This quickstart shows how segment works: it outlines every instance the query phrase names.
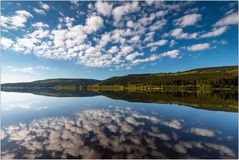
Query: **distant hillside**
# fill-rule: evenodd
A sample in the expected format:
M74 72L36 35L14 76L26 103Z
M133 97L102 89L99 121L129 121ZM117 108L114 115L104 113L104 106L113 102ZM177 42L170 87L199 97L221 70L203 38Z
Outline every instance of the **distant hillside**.
M196 69L184 72L170 73L141 74L133 74L125 76L117 77L113 77L102 81L93 79L52 79L42 80L26 83L11 83L3 84L0 89L10 91L12 90L37 89L67 90L84 90L105 91L110 90L117 91L121 91L128 90L126 91L145 90L165 89L176 90L192 90L219 89L232 89L237 90L238 84L238 66L226 66L224 67L217 67Z
M97 84L101 82L100 80L90 79L64 79L60 78L58 79L50 79L35 81L31 82L15 83L10 83L2 84L1 87L2 90L27 89L55 89L58 87L67 87L71 86L72 87L77 86L81 86L92 85Z
M142 74L131 74L126 76L118 77L113 77L100 82L100 85L105 86L119 85L122 86L146 86L150 87L154 86L161 87L176 87L181 86L181 87L185 86L190 87L197 87L201 88L205 87L220 88L234 88L238 86L238 66L227 66L223 67L218 67L206 68L196 69L188 71L174 73Z

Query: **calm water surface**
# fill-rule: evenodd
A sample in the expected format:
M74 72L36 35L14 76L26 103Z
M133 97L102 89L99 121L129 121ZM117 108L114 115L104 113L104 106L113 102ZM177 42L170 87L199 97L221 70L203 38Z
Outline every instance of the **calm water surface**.
M170 104L161 104L130 102L119 100L114 100L103 96L85 97L51 97L35 95L28 93L1 92L1 111L2 115L1 148L1 152L2 158L238 158L238 152L237 120L238 113L197 109L186 106Z

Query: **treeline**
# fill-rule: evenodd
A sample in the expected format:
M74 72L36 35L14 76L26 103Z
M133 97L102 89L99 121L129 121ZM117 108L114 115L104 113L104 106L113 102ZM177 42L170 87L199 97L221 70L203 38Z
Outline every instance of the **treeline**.
M197 108L211 110L223 111L236 112L238 111L238 92L234 91L223 90L211 91L206 93L197 91L196 92L192 91L181 91L173 90L175 91L158 90L148 91L138 90L137 92L133 91L121 91L117 90L117 91L113 90L109 91L96 91L96 92L89 90L75 90L71 88L67 90L47 90L49 89L39 90L34 89L32 90L28 89L13 91L16 92L25 92L32 93L38 95L50 96L55 97L90 97L94 96L103 95L113 99L117 99L124 100L131 102L159 103L160 104L175 104Z
M155 90L159 89L172 90L199 90L222 89L232 89L237 90L238 84L238 66L231 66L229 67L224 67L210 68L193 70L184 72L172 73L148 74L140 74L130 75L119 77L115 77L107 79L98 84L88 86L88 89L101 90L120 90L118 91L127 90Z
M125 76L118 77L114 77L100 81L101 80L89 79L53 79L43 80L26 83L13 83L3 84L1 87L2 90L6 90L33 89L37 90L41 89L64 90L81 90L104 91L133 91L131 92L140 91L168 90L189 91L196 91L221 90L238 90L238 66L228 66L226 67L218 67L198 69L183 72L171 73L140 74L133 74Z
M238 110L238 100L237 96L238 96L237 92L231 91L214 91L207 93L197 92L193 92L187 93L189 92L175 91L156 91L152 93L153 92L121 92L105 91L100 93L103 95L114 99L119 99L126 100L130 102L144 102L149 103L170 104L175 104L187 106L192 106L190 107L197 108L211 110L224 111L237 112Z

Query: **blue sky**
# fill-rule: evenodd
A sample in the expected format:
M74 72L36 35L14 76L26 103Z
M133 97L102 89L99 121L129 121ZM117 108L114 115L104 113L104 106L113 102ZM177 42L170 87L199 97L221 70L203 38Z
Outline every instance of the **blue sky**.
M238 9L237 2L162 2L158 1L132 2L104 2L100 1L82 2L72 1L52 2L48 1L38 2L26 2L2 2L1 29L2 27L1 47L2 51L1 60L1 79L2 83L11 82L31 81L39 79L54 78L87 78L104 79L113 76L117 76L129 74L143 73L174 72L204 67L217 66L238 65L238 36Z

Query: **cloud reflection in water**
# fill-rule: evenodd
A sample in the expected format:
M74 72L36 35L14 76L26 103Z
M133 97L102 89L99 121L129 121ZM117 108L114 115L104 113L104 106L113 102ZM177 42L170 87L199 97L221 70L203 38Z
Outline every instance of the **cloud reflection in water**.
M211 158L236 158L235 153L227 146L210 142L194 141L185 141L185 138L180 139L180 134L188 134L199 137L215 138L216 132L206 129L194 127L186 130L184 128L184 121L175 119L167 120L153 116L140 113L128 107L109 106L101 109L88 109L77 113L72 117L57 117L35 120L28 124L23 124L11 125L4 129L4 138L2 144L2 158L173 158L177 157L186 158L192 158L197 157L194 153L195 150L207 151L201 157L210 157L210 155L219 155Z

